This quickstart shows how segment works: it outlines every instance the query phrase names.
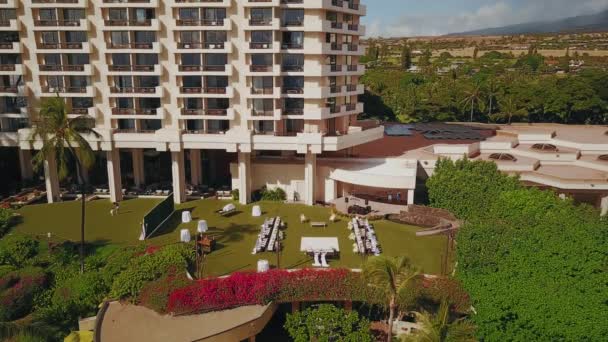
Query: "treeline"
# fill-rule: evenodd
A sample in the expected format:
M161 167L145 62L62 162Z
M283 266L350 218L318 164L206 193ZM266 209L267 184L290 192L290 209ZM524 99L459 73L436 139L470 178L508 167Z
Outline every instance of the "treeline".
M447 75L439 76L433 73L413 74L398 68L372 68L367 71L361 80L366 86L366 92L361 99L364 103L366 116L386 120L406 122L453 121L471 121L505 123L514 122L545 122L583 124L608 124L608 72L596 70L584 71L576 75L541 75L518 70L497 74L488 73L481 71L472 76L462 75L455 71Z

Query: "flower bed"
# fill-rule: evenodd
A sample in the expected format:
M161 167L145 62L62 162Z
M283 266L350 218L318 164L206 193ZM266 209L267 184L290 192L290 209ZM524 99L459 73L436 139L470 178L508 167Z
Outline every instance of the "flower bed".
M187 314L221 310L246 305L263 305L272 301L281 302L303 301L346 300L360 301L365 299L367 290L360 273L356 273L345 269L320 270L303 269L298 271L274 270L263 273L235 273L228 277L200 280L188 286L173 291L169 296L167 311L176 314Z

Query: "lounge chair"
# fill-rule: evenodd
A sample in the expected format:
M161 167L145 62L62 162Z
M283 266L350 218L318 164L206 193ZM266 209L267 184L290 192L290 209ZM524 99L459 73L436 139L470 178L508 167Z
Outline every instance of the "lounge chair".
M233 204L228 204L220 210L218 212L219 214L224 216L234 212L236 211L236 206Z

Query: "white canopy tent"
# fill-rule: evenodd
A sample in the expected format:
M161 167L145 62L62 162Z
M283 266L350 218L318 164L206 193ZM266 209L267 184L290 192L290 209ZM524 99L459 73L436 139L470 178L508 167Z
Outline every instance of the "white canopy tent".
M417 168L417 164L405 159L393 158L394 159L375 160L371 160L367 163L353 163L338 165L330 172L329 178L333 180L356 185L379 188L392 189L415 189L416 185Z

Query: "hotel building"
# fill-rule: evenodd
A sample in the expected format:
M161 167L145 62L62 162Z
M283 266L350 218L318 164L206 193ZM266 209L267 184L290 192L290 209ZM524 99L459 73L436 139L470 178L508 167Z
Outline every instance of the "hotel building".
M252 192L264 187L285 189L288 200L305 203L345 203L352 194L365 198L368 203L387 198L396 211L413 202L439 157L494 160L501 171L519 175L527 185L554 188L559 194L598 206L605 215L608 211L608 136L606 127L546 125L474 126L481 138L473 140L450 133L450 125L405 128L408 134L385 134L385 127L356 119L364 108L357 98L365 91L359 80L365 70L358 60L365 52L359 41L366 31L360 20L367 8L356 0L0 0L0 166L8 179L15 169L15 178L44 180L48 202L58 201L70 181L59 184L55 160L47 160L43 172L33 173L30 158L42 145L31 136L42 99L59 95L65 99L70 117L86 116L99 135L86 137L97 155L97 165L85 175L95 188L115 202L127 196L173 192L177 204L212 189L239 190L240 203L249 203Z

